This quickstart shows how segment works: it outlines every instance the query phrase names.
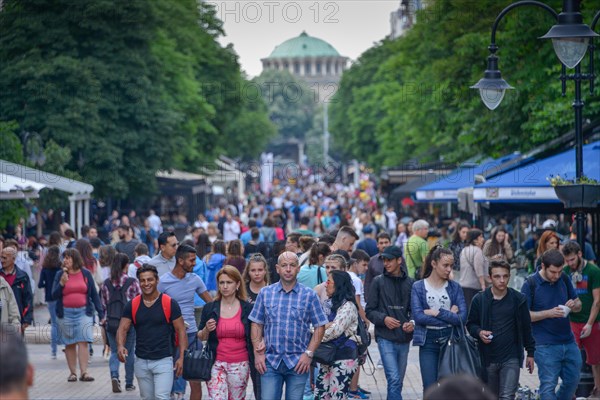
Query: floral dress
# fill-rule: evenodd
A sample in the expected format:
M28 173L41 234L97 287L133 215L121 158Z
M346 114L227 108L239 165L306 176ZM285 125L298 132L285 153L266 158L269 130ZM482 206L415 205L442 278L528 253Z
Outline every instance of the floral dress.
M346 400L351 380L359 365L356 356L357 355L356 348L361 339L356 335L358 324L358 312L356 307L350 302L346 302L339 308L335 314L331 313L329 317L332 324L326 330L322 342L334 341L341 350L338 354L347 353L350 358L344 358L336 361L331 365L320 365L319 373L317 378L315 390L315 398L322 400L331 400L335 399Z

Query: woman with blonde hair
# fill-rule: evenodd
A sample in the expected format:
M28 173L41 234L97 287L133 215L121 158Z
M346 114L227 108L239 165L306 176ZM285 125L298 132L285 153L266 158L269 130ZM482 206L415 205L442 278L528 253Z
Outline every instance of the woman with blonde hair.
M233 266L226 265L216 273L217 289L215 301L206 304L202 311L201 319L197 336L199 340L205 341L215 356L215 360L211 372L211 379L207 383L208 394L210 399L229 399L244 400L250 372L254 365L254 353L250 337L250 329L251 323L248 317L253 307L247 300L246 289L239 271Z

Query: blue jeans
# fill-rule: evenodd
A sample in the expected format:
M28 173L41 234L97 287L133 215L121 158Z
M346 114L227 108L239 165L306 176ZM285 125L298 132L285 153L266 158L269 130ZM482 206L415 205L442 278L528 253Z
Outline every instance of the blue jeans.
M581 354L575 342L562 345L537 345L534 357L535 361L538 366L538 374L540 382L540 387L539 392L541 400L570 400L573 396L577 388L580 376L580 371L582 363ZM560 376L562 383L558 391L555 390Z
M175 376L175 373L173 373L174 377L173 378L173 385L171 393L179 393L184 394L186 390L187 382L182 376L178 377ZM187 333L188 341L188 349L196 345L198 349L202 349L202 342L198 341L196 338L197 331L193 333ZM175 355L172 362L176 362L179 358L180 354L178 346L175 351Z
M125 366L125 382L127 386L133 385L134 372L135 352L135 345L136 335L134 329L130 329L127 335L125 345L129 355L126 359ZM117 355L118 345L117 347L116 335L107 331L106 333L110 348L111 348L111 353L109 361L109 367L111 378L115 378L119 379L119 372L120 362Z
M390 341L379 337L377 340L378 347L382 361L387 382L387 400L402 400L402 392L403 382L407 366L407 360L410 348L410 343L399 343Z
M438 381L438 364L441 346L441 341L449 337L451 333L451 328L439 329L441 330L427 329L425 344L419 348L419 359L420 369L423 385L423 392L424 392Z
M56 355L57 351L57 345L59 341L57 321L56 308L57 301L47 301L47 305L50 316L51 322L51 351L52 355Z
M135 357L135 374L138 382L140 393L140 397L144 400L169 400L170 396L170 392L173 382L173 357L168 357L157 360L147 360Z
M309 375L308 373L300 374L296 373L293 368L288 368L282 360L279 365L275 370L267 360L266 364L267 370L261 377L261 390L262 400L281 400L284 382L286 386L285 400L302 400L305 385Z
M510 400L514 399L518 388L520 369L519 360L516 358L512 358L502 363L492 363L486 368L487 376L487 383L492 393L500 400Z

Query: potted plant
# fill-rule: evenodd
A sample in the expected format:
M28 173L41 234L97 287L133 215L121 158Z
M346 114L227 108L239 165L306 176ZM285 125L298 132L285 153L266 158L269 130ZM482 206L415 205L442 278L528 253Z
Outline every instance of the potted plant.
M594 179L583 176L579 179L569 179L566 175L563 177L559 175L552 176L548 179L553 187L557 196L563 203L566 209L590 209L597 208L600 200L600 182Z

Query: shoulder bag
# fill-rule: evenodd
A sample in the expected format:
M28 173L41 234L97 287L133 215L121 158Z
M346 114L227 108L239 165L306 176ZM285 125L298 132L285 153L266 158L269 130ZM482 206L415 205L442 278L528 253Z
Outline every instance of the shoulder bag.
M453 326L450 337L443 341L441 344L440 354L438 362L438 380L452 375L461 374L465 374L480 377L481 371L481 362L476 340L465 333L465 326L461 319L460 326Z

